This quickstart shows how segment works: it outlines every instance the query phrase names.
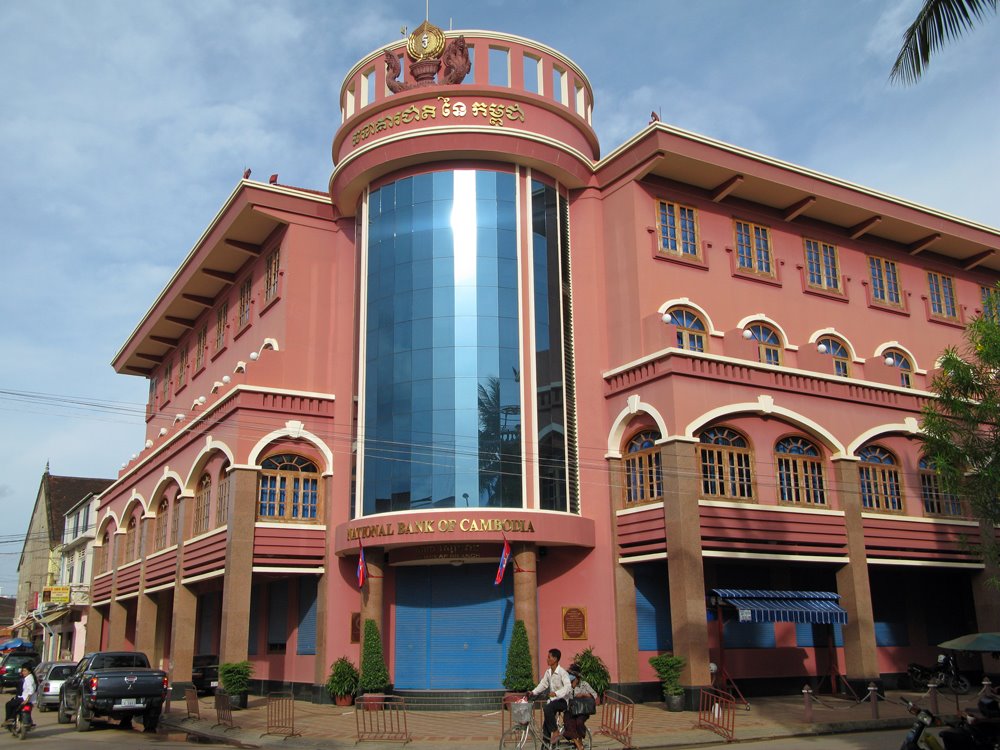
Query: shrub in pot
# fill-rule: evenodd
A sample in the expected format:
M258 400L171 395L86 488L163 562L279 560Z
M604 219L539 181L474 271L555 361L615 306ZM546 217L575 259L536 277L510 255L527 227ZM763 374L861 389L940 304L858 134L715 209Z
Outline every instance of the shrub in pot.
M346 656L342 656L332 664L330 674L326 684L326 689L337 705L347 706L351 705L354 695L358 689L360 677L358 669Z
M363 696L372 696L371 698L365 697L363 701L366 709L381 707L382 701L381 696L385 693L390 684L389 674L385 663L381 639L376 622L371 619L366 619L364 629L359 684L359 688Z
M585 681L602 697L611 684L610 673L602 659L593 652L593 647L589 646L574 656L573 661L580 667L581 679Z
M656 672L661 682L664 697L668 710L680 712L683 708L683 689L680 684L680 674L685 665L685 660L681 657L670 654L662 654L651 658L649 662Z
M249 682L253 674L253 666L248 660L234 663L224 663L219 665L219 679L224 692L231 697L231 704L239 708L246 708L247 702L247 695L249 688Z

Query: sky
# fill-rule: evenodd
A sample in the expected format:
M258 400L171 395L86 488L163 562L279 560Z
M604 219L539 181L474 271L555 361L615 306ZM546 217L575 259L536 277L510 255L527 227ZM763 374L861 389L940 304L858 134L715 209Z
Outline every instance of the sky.
M340 120L338 97L343 78L356 61L424 21L425 0L90 0L0 1L0 260L2 264L0 389L0 595L15 594L18 561L42 474L115 478L122 463L142 448L147 384L143 378L116 374L109 364L249 167L262 182L276 172L281 183L325 191L332 168L330 147ZM920 84L903 88L887 81L903 33L921 3L915 0L430 0L430 21L445 29L492 29L534 39L560 51L582 68L595 88L594 126L604 155L645 127L654 109L664 122L994 227L1000 226L995 174L1000 173L1000 21L993 17L936 55Z

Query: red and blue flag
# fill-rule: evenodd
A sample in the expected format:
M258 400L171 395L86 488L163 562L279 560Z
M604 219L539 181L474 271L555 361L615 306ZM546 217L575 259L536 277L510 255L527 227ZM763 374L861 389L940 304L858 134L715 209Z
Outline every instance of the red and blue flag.
M504 536L504 542L502 552L499 563L499 567L495 579L495 585L499 585L503 579L506 567L509 561L511 549L509 543Z
M367 574L365 558L363 546L359 539L359 557L357 569L357 580L359 589L363 587Z

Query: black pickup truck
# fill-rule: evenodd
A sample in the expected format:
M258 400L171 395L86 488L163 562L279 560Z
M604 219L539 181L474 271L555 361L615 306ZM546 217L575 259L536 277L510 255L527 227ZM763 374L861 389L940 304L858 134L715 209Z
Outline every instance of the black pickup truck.
M151 669L144 653L103 651L86 654L62 686L57 714L58 722L65 724L74 719L77 731L87 731L93 719L103 717L121 721L122 725L129 726L134 716L141 716L144 728L148 733L156 730L168 690L167 674L160 670Z

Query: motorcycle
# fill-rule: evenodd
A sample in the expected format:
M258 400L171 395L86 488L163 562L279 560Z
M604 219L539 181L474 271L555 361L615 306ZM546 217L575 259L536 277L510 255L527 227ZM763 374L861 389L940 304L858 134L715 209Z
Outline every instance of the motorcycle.
M961 674L953 657L939 653L936 666L929 667L914 663L908 664L907 673L914 688L920 690L926 689L929 683L933 681L942 689L947 689L956 694L963 695L968 693L971 688L971 684L965 676Z
M1000 711L995 698L990 697L980 700L978 711L969 710L955 721L945 721L931 713L928 709L917 706L905 698L900 698L909 711L915 718L914 722L900 746L900 750L1000 750ZM938 736L928 732L929 727L947 726Z
M11 734L18 739L23 740L31 730L35 727L32 717L32 703L26 703L19 706L12 721L7 727Z

